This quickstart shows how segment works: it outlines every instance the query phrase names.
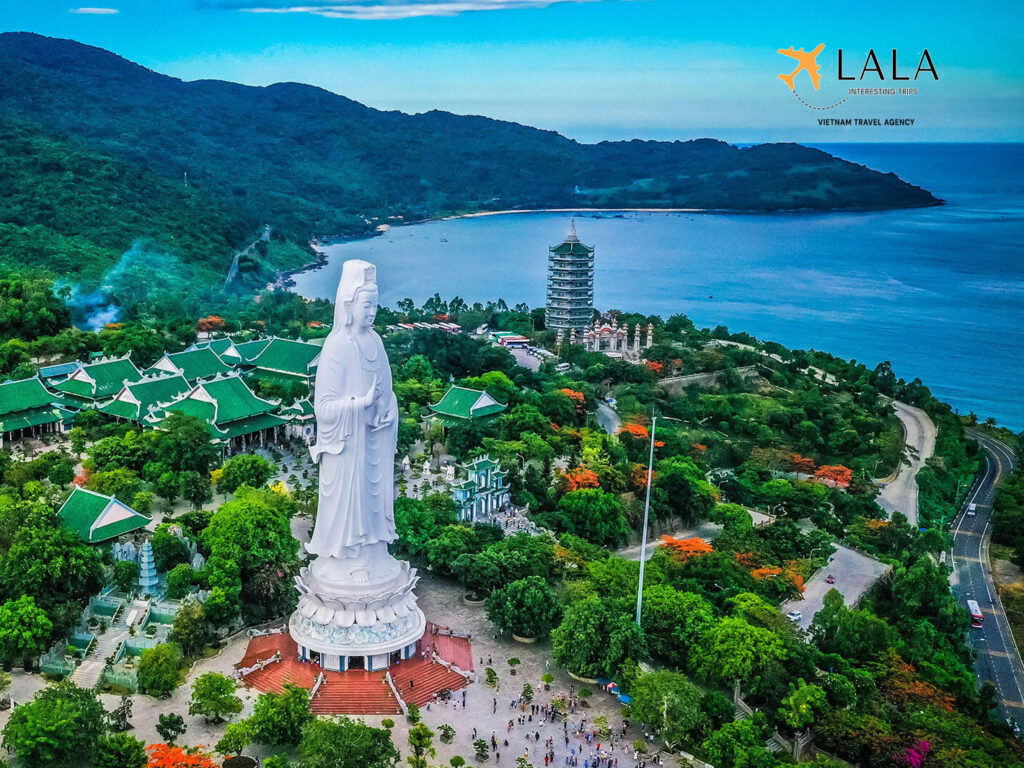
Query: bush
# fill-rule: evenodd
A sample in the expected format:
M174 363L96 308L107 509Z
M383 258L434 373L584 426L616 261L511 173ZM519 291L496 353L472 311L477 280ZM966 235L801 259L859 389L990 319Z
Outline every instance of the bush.
M531 576L511 583L505 587L494 591L487 599L487 612L489 619L499 626L521 637L545 637L558 622L561 611L559 601L553 590L544 579L538 576Z
M163 698L168 696L179 684L180 676L181 652L177 645L172 643L164 643L143 651L140 658L138 672L138 682L140 692Z

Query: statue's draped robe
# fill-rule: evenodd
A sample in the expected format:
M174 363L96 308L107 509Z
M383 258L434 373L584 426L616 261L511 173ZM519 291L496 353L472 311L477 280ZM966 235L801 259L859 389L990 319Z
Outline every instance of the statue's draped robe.
M397 538L393 511L394 481L394 460L397 437L397 401L393 391L390 367L380 338L374 331L348 336L348 328L342 328L328 336L320 357L316 379L314 408L317 421L317 443L311 448L312 458L320 463L318 515L313 534L307 550L315 555L339 558L357 557L362 546L379 542L389 543ZM368 408L361 402L376 379L375 402ZM379 429L373 428L387 413L391 413L391 424Z

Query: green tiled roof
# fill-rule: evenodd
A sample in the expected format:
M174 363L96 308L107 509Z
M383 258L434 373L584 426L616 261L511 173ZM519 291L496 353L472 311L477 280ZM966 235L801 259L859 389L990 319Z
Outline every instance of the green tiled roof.
M59 511L64 527L72 531L88 543L98 543L144 527L149 523L149 518L137 512L116 498L103 495L83 488L75 487Z
M149 369L148 374L168 370L165 366L168 361L190 382L213 377L220 374L224 374L233 370L232 366L228 365L211 348L202 348L189 351L166 354L163 359Z
M278 407L276 403L264 400L254 395L239 376L235 375L198 384L188 395L167 406L165 411L176 411L197 417L221 429L232 422L273 411Z
M67 416L69 412L57 406L44 406L6 414L0 418L0 433L19 429L63 421Z
M226 440L241 435L254 433L260 430L278 426L288 423L288 419L269 413L265 413L232 422L217 430L214 435Z
M508 406L497 402L487 392L455 386L451 386L438 403L430 406L431 412L443 421L454 419L462 421L477 418L483 418L503 412Z
M190 349L199 349L208 348L212 350L219 356L227 356L226 362L232 362L235 358L235 352L237 352L232 339L226 337L194 343Z
M107 399L118 393L126 383L140 380L142 375L129 358L123 358L84 365L67 379L54 385L54 389L75 397L93 401Z
M304 383L309 383L309 377L305 375L289 373L277 371L271 371L260 368L256 368L251 370L248 374L250 378L283 384Z
M549 249L551 253L562 255L574 255L585 256L594 253L594 248L586 246L582 242L564 242Z
M259 354L249 359L249 363L259 369L292 374L302 376L309 376L311 372L311 366L320 353L321 347L303 342L274 337L269 343Z
M290 413L295 414L297 418L303 419L315 416L313 404L308 397L297 401L281 410Z
M269 345L271 338L266 338L253 341L236 344L235 347L245 362L249 362L263 351Z
M150 407L169 403L188 392L190 388L189 383L180 375L146 379L136 383L127 384L115 399L100 407L99 410L110 415L117 416L135 421L139 421L150 412ZM133 397L138 403L125 399L126 395Z
M31 378L14 381L8 381L0 384L0 419L9 414L29 409L46 406L55 401L54 396L46 389L38 378Z
M217 403L216 421L218 425L260 414L269 412L276 409L277 404L262 399L253 394L241 378L235 376L204 383L202 387Z

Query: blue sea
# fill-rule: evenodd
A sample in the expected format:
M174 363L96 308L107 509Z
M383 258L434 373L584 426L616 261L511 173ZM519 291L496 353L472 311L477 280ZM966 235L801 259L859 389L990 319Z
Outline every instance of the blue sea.
M820 349L872 365L888 359L901 378L919 377L941 398L963 413L972 411L1019 431L1024 426L1024 144L828 144L819 148L923 187L947 202L941 207L886 212L770 215L661 213L580 214L575 223L581 239L596 248L595 302L602 311L615 308L665 316L683 312L701 327L723 325L795 348ZM344 259L361 258L377 264L383 304L409 296L419 304L436 291L446 298L458 295L470 302L502 298L508 303L544 304L547 247L562 240L569 223L569 214L540 213L499 215L394 227L382 237L328 246L328 265L296 276L296 291L308 297L333 297Z

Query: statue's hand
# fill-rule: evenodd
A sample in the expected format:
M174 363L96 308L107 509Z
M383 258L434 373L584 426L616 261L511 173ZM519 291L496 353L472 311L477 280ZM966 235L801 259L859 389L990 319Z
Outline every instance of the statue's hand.
M362 405L368 408L373 406L376 399L378 387L379 386L377 378L375 377L369 389L362 399Z

